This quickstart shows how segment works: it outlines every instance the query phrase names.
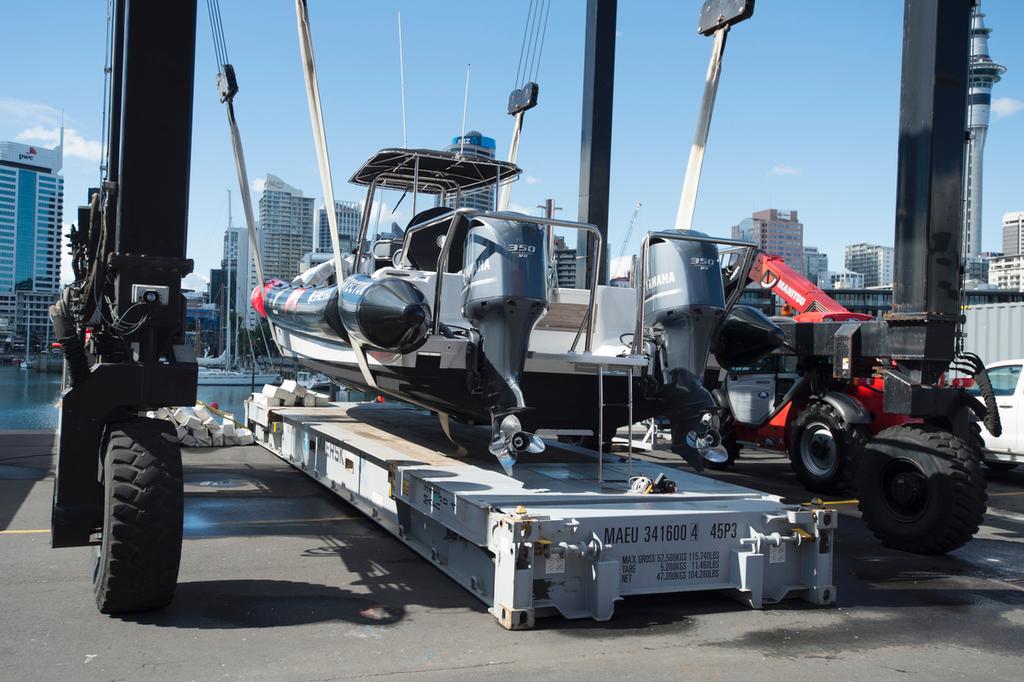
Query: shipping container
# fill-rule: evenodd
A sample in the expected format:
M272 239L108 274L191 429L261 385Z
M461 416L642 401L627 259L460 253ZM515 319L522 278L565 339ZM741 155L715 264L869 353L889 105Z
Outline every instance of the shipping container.
M971 305L965 308L966 323L964 328L965 336L964 346L965 350L978 354L986 364L998 361L1024 358L1024 302Z

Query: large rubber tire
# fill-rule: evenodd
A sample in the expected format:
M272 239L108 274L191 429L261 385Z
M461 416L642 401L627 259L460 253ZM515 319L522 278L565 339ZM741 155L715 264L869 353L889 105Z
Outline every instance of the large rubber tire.
M789 454L792 468L805 488L813 492L832 493L853 489L856 463L870 437L867 427L862 424L847 424L836 409L824 401L814 400L806 405L793 423L789 439Z
M981 456L975 447L941 428L926 424L904 424L883 430L869 442L860 456L856 474L859 508L866 525L885 546L920 554L942 554L960 547L973 537L983 521L987 502L985 482L981 474Z
M1017 467L1019 463L1011 462L993 461L985 459L984 441L981 431L981 427L976 421L971 424L971 445L977 449L984 462L985 467L994 471L1000 472L1011 471Z
M104 522L94 570L93 586L98 610L108 614L138 612L162 608L172 600L177 582L183 533L183 483L180 447L176 441L173 426L164 421L139 418L111 425L106 447L103 476L104 486Z
M704 461L705 467L712 470L726 470L733 467L740 454L741 447L738 442L736 436L734 419L730 411L725 410L720 420L719 431L721 438L721 443L728 453L728 459L724 462L713 462L709 460Z

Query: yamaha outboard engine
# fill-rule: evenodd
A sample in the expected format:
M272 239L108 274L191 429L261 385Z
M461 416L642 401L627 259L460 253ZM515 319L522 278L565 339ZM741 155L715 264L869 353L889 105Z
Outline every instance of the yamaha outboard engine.
M517 453L543 451L543 440L521 431L516 413L527 409L520 385L532 330L548 307L546 233L537 223L499 220L484 217L474 220L467 235L464 262L465 285L463 303L463 315L480 335L483 365L483 394L489 405L492 421L491 451L510 475Z
M423 295L414 285L402 279L391 277L377 279L358 274L347 277L342 284L339 304L341 321L350 338L368 347L396 353L408 353L416 350L426 342L430 332L430 309Z
M727 457L717 430L717 407L712 396L703 385L703 375L712 339L725 311L725 297L717 247L712 244L689 241L652 239L648 256L644 313L645 325L653 328L658 351L657 357L672 427L672 450L697 469L702 471L704 458L714 461L725 461ZM698 232L690 231L693 236L705 236Z

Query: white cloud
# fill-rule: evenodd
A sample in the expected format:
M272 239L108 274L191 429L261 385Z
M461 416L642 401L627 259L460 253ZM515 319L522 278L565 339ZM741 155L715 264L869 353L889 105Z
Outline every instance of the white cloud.
M260 177L251 181L250 184L252 191L257 192L263 192L266 182L266 177Z
M89 140L80 135L74 128L65 128L64 133L64 156L79 158L91 161L99 161L102 154L101 143L97 140ZM41 126L36 126L19 132L16 136L16 140L54 147L60 143L60 127L49 128Z
M513 212L528 215L536 215L538 210L532 209L522 204L512 201L511 201L509 206L509 210Z
M533 185L541 183L541 179L535 176L528 174L525 179L526 184Z
M32 102L10 98L0 98L0 122L16 125L59 125L61 118L61 112L57 109L44 103Z
M795 176L800 175L800 169L792 166L782 165L775 165L770 170L768 174L774 176Z
M202 275L195 272L192 272L183 279L182 288L200 292L206 291L208 289L209 283L208 279Z
M992 100L991 105L991 109L998 119L1010 116L1024 110L1024 101L1011 97L999 97Z

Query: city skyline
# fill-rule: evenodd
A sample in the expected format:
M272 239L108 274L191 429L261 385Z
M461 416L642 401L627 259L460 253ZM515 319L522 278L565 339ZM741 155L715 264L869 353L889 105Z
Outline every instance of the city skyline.
M694 225L703 231L724 237L740 217L764 206L797 206L809 228L804 238L839 264L848 235L879 244L892 244L902 15L901 3L792 3L759 4L755 17L731 34ZM409 145L441 147L460 126L466 62L473 62L467 125L495 136L500 158L506 150L512 121L504 112L519 40L526 7L511 3L484 7L454 1L442 12L407 1L368 6L360 20L366 28L344 41L327 41L327 26L345 16L345 8L324 2L311 8L338 199L358 200L362 195L344 180L376 148L402 143L397 60L367 69L343 68L359 53L396 49L395 10L407 21ZM636 200L644 201L644 216L629 249L634 252L642 231L671 225L707 62L708 40L676 27L692 25L697 9L689 5L663 2L641 8L619 3L609 243L620 244ZM29 2L9 7L10 20L20 25L48 24L61 47L44 55L45 81L12 71L0 107L0 138L54 145L62 109L69 127L66 158L67 224L98 176L104 3L63 3L61 12ZM221 10L242 90L236 103L255 188L269 168L322 204L294 38L292 8L225 1ZM545 50L539 106L528 114L519 161L525 171L513 194L513 207L532 207L547 197L558 197L566 219L575 217L579 158L583 3L554 3L549 20L553 39ZM983 251L1000 251L1000 218L1004 212L1020 210L1018 160L1024 150L1024 97L1019 86L1024 47L1009 38L1024 21L1024 6L1005 0L984 0L986 23L994 29L999 62L1010 66L993 99L986 151ZM199 22L189 250L200 273L216 267L222 235L223 189L236 187L223 113L212 86L213 62L209 31ZM509 26L507 31L466 31L462 40L444 45L424 40L454 15L472 18L482 26ZM30 37L13 33L0 49L8 64L32 49ZM813 16L813 28L794 41L777 38ZM651 62L670 64L671 80L650 74ZM400 212L381 221L405 223L409 216ZM665 20L650 23L652 11Z

